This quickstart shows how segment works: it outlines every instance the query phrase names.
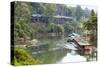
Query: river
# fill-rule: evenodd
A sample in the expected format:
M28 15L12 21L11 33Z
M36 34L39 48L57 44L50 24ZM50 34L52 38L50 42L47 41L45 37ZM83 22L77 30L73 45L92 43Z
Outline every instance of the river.
M29 49L29 50L32 54L33 58L41 60L41 63L44 64L48 64L61 63L76 62L81 62L92 61L96 61L96 57L91 56L93 55L88 55L80 54L79 51L74 47L76 46L72 44L74 43L68 43L67 40L67 36L66 38L60 37L43 37L45 38L40 38L38 39L39 41L38 45L39 44L41 43L44 44L39 47L33 47L35 46L27 48ZM67 46L67 48L63 48L63 46Z

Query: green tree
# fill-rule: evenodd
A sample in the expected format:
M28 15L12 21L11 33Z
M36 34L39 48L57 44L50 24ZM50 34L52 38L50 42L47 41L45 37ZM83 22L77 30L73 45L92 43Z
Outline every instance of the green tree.
M71 32L74 31L74 28L72 24L73 23L67 22L66 22L64 26L65 31L64 29L65 36L66 35L73 33Z
M48 28L48 32L52 32L50 33L54 32L58 34L58 36L60 32L63 33L64 33L64 29L63 25L53 23L49 23L48 27L46 28Z
M83 23L83 27L87 30L88 30L92 31L97 30L97 17L93 9L91 12L91 17L88 19L90 20L88 20Z
M92 36L91 37L90 41L89 42L94 45L97 46L97 16L94 11L93 9L91 12L91 16L88 20L83 23L83 28L86 30L90 31Z
M16 42L18 38L22 37L26 39L26 37L31 37L29 36L34 35L37 29L34 29L32 25L30 24L32 23L31 19L31 15L34 13L38 12L40 9L39 8L40 8L38 4L38 9L36 7L32 7L34 6L29 2L17 2L19 1L15 2L15 7L14 5L15 9L15 10L14 14L15 12L14 19L15 20L14 23L15 21L14 26L15 24L14 29L14 36L15 40L14 38L15 42Z
M28 65L37 64L41 64L42 62L40 60L36 59L34 59L31 55L26 49L18 47L17 46L14 50L14 57L11 63L14 65L18 66L21 65Z
M77 21L81 21L80 20L83 14L83 10L82 10L81 6L77 5L75 11L75 17Z

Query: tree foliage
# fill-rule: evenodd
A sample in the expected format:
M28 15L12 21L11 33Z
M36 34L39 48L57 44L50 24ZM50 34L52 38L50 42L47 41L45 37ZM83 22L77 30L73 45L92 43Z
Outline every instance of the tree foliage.
M86 31L87 30L91 32L91 37L89 41L90 43L97 47L97 16L95 12L94 11L93 9L91 12L91 16L88 20L83 23L83 29L84 27Z
M77 5L75 11L76 20L78 20L78 22L81 18L83 14L83 12L81 6Z
M14 50L14 57L12 61L12 64L17 66L22 65L26 65L39 64L40 63L41 65L41 61L37 59L34 59L29 53L26 49L18 47L17 46Z
M48 32L59 32L57 33L61 32L64 32L64 28L63 25L52 23L51 22L48 26Z
M69 7L65 5L60 5L58 8L60 9L64 9L62 10L56 11L57 7L59 5L52 4L42 3L38 3L24 2L15 2L15 13L14 17L15 21L15 26L14 30L15 34L14 32L15 36L15 40L18 38L23 37L25 38L31 36L31 34L35 34L37 32L46 32L47 30L50 31L49 28L49 27L42 28L38 26L36 27L38 28L33 28L31 24L29 23L32 23L31 19L31 15L34 14L40 14L44 16L51 17L53 17L57 12L60 13L61 11L61 15L70 16L71 16L77 20L79 21L79 19L83 16L83 12L84 12L82 8L79 5L75 7ZM61 31L61 30L64 31L62 26L58 24L59 25L54 24L55 29L53 30L58 31L56 30ZM75 25L73 25L71 26L70 24L69 28L67 27L63 28L65 29L68 28L71 32L72 26L75 27ZM50 23L54 23L56 22L52 20L54 19L52 18L47 21ZM77 21L76 25L78 23ZM88 12L88 9L87 10ZM49 29L46 29L47 28ZM52 28L51 29L52 31ZM66 31L67 33L67 30Z
M15 10L14 14L15 12L14 19L15 19L14 23L15 21L14 26L15 24L14 29L14 36L15 40L16 40L21 37L25 37L24 38L31 36L31 34L35 34L37 32L43 32L44 30L44 32L46 31L38 26L37 25L37 30L36 28L32 28L34 27L30 24L32 23L31 19L31 15L34 14L40 14L44 16L52 16L55 12L54 13L55 9L54 10L55 6L54 8L55 5L43 3L44 4L37 3L23 2L15 2Z
M83 27L87 30L88 30L92 31L97 30L97 17L93 9L91 12L91 16L88 20L83 23Z

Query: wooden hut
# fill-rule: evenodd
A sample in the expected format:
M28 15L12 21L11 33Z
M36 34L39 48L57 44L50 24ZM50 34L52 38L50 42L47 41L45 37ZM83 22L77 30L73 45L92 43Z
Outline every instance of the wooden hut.
M49 21L48 20L53 18L55 23L60 24L64 24L66 22L74 20L73 19L73 17L66 16L58 15L52 16L52 17L40 15L41 14L32 14L31 19L33 24L34 23L38 23L47 24Z

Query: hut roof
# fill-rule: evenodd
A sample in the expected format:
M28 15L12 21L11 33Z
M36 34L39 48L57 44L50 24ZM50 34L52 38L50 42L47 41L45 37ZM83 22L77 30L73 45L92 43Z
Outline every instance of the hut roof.
M56 15L53 17L57 18L61 18L70 19L74 19L72 17L66 16Z
M32 14L32 17L41 17L43 15L39 14Z
M90 45L92 45L87 42L77 42L82 46Z
M56 15L52 17L56 18L60 18L69 19L74 19L72 17L60 15ZM50 17L48 16L44 16L40 14L32 14L32 17Z

